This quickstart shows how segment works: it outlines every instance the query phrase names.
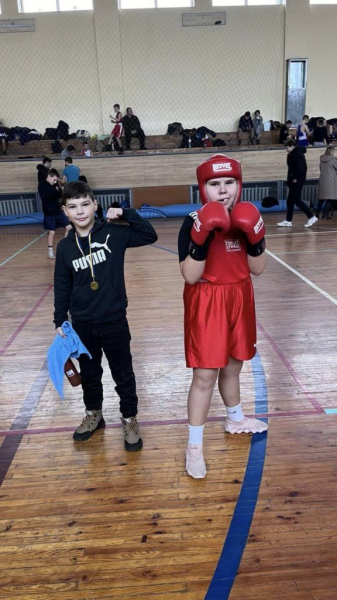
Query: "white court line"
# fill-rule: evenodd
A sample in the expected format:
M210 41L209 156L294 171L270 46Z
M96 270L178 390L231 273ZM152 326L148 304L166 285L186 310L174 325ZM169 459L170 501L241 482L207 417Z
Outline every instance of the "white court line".
M312 250L302 251L304 250L298 251L292 251L280 252L276 252L274 253L278 256L280 255L295 254L299 254L314 253L318 253L337 252L337 249L318 249L316 250Z
M290 237L302 235L310 235L315 234L315 235L331 233L337 233L337 229L329 230L322 230L318 231L312 230L310 229L304 232L295 232L293 229L295 228L288 228L291 230L287 232L289 233L270 234L266 234L265 238L266 237L269 238Z
M4 265L9 261L15 257L26 249L37 241L43 237L48 233L46 232L45 232L39 236L28 244L26 245L18 251L8 258L1 263L0 262L0 267Z
M290 271L297 276L314 289L337 306L337 299L336 299L303 275L274 254L268 250L266 250L267 254L271 256L275 260L281 264Z

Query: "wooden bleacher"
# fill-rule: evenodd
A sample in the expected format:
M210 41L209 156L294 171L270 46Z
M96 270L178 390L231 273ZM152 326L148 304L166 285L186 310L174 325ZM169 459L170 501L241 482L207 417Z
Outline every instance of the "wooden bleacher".
M52 140L41 140L39 141L33 141L29 142L23 146L17 141L9 142L7 154L7 158L43 157L45 155L49 156L52 152L51 148ZM146 146L149 151L158 151L160 152L164 150L177 151L181 143L181 136L171 135L155 135L146 137ZM268 146L278 144L279 131L264 131L261 136L261 146ZM226 133L218 133L216 138L224 139L226 143L226 147L238 147L238 138L236 132L228 132ZM79 156L83 146L83 142L78 140L70 140L67 142L60 140L61 145L65 148L68 144L72 144L75 148L76 156ZM139 142L137 138L132 138L131 143L131 152L139 152ZM250 138L249 133L242 133L242 145L251 147ZM91 139L88 141L90 148L94 151L96 140ZM110 153L114 155L115 151ZM5 156L0 158L6 158Z
M196 167L208 156L214 153L214 147L205 150L191 149L159 154L143 152L139 153L127 153L123 155L101 156L90 159L76 159L76 163L87 177L92 189L110 189L125 188L129 189L177 186L189 186L196 183ZM287 175L286 156L285 148L279 146L273 149L265 149L261 146L255 146L248 149L230 150L229 147L221 150L241 161L244 181L248 182L285 180ZM0 161L0 194L6 194L35 192L37 188L37 174L36 165L40 161L36 160L6 160ZM308 178L315 179L319 177L319 157L322 153L322 148L309 148L306 155L308 168ZM62 172L64 165L64 161L58 157L53 157L53 167Z

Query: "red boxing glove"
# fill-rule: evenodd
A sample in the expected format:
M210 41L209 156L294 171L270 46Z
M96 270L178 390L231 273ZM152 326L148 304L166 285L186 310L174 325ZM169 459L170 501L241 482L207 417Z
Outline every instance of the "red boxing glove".
M251 256L255 257L261 255L265 250L265 226L261 215L258 209L252 204L248 202L241 202L234 206L231 212L231 225L233 229L237 229L244 232L248 240L247 253Z
M191 238L190 255L194 260L201 261L206 260L209 244L214 235L213 232L216 229L220 229L225 232L229 231L230 227L230 218L229 213L225 206L217 202L209 202L202 207L199 211L191 214L194 222L191 232Z

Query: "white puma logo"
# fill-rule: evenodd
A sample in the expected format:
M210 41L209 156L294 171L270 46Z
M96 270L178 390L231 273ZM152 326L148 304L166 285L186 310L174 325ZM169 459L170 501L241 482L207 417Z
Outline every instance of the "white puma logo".
M105 248L110 254L111 252L111 251L108 246L107 243L110 236L110 234L108 234L106 240L104 244L102 244L97 242L91 243L90 247L93 248Z

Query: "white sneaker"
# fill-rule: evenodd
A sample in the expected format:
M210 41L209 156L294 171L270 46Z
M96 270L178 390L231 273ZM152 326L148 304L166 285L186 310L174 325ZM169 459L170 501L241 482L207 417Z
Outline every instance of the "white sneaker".
M188 445L186 451L186 470L188 474L192 477L197 479L206 477L207 472L203 454L202 445Z
M277 226L282 227L290 227L292 226L292 222L290 221L284 220L282 221L278 223L277 222Z
M51 259L55 259L55 257L54 253L53 248L48 247L48 258Z
M315 224L318 220L319 219L315 216L311 217L313 218L310 218L304 226L304 227L308 228Z

